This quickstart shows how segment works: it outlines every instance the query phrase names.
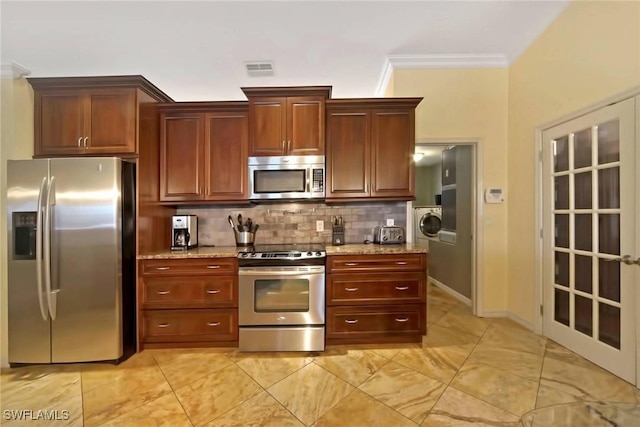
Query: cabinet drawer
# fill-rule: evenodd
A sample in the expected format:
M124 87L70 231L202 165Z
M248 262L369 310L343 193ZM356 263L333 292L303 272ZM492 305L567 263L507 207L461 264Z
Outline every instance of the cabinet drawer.
M388 255L343 255L331 256L327 258L327 269L328 273L341 272L363 272L386 271L426 271L426 254L390 254Z
M408 273L388 273L372 274L368 273L346 274L328 274L326 288L328 305L378 304L422 302L426 302L425 272L410 272Z
M234 341L238 339L237 309L213 309L211 310L146 310L143 314L144 342L171 342L206 341Z
M327 307L327 338L345 338L360 335L405 333L425 335L426 331L425 304L415 304L414 305L365 307L352 306L340 307Z
M216 307L237 307L237 276L213 276L211 277L152 277L144 279L144 293L143 302L144 308L172 308L197 306Z
M201 258L197 259L167 259L163 260L159 259L141 260L140 265L140 274L147 276L164 276L187 275L233 275L237 274L237 260L234 258Z

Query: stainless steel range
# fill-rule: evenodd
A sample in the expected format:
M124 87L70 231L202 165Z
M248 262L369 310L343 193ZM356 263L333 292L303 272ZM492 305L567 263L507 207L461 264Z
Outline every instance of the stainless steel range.
M264 245L249 248L238 254L239 276L239 351L324 351L325 315L325 263L326 253L322 245Z

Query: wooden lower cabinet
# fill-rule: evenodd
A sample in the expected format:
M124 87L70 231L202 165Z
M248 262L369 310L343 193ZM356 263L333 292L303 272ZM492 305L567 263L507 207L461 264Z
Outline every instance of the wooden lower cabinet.
M235 342L238 338L238 326L237 309L211 309L195 310L145 310L143 317L143 329L146 343L187 342Z
M343 255L329 256L327 260L327 280L326 285L327 299L326 344L346 344L396 342L419 342L426 333L426 254L392 254L388 255Z
M139 349L148 348L221 346L236 347L238 342L238 273L236 258L211 258L209 259L196 259L140 260L139 265L138 293L139 309L139 331Z

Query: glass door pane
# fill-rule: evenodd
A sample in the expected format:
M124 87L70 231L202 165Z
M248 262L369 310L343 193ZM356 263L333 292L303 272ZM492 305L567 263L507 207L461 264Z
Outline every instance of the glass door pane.
M255 312L261 313L270 312L305 312L309 310L309 279L264 279L254 281L255 291Z

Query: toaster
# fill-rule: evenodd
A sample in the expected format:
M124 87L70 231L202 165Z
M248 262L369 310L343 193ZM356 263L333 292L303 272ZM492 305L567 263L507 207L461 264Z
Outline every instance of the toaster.
M374 243L381 244L400 244L405 243L405 231L403 227L397 226L380 226L375 228L374 235Z

